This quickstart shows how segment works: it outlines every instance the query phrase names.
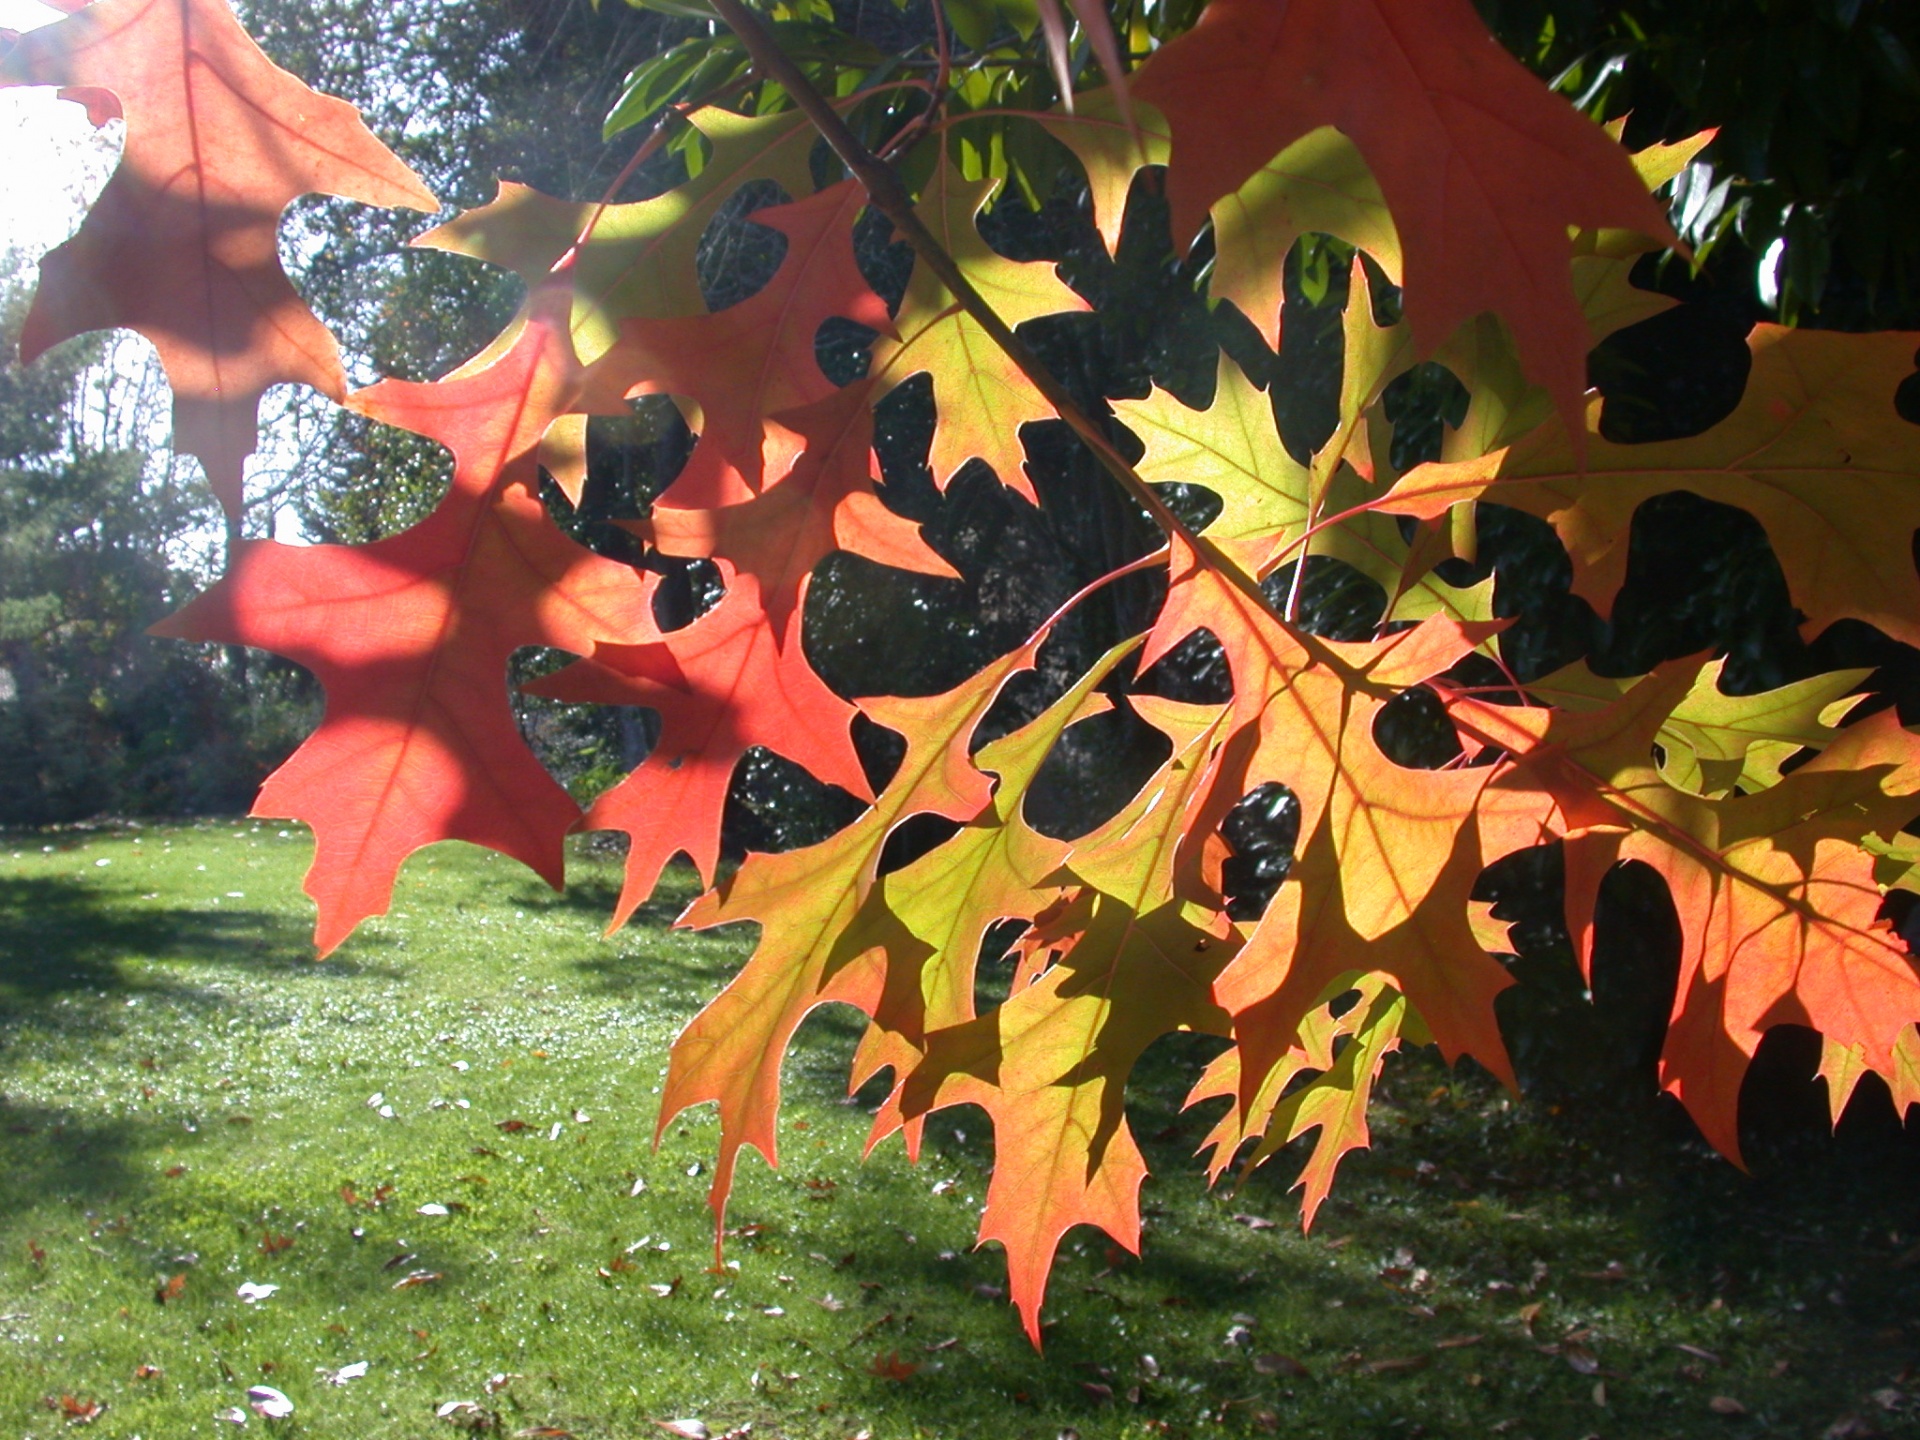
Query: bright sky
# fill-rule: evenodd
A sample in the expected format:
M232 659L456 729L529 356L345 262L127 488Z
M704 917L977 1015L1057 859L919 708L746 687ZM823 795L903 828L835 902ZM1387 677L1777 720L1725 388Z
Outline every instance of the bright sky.
M79 105L57 99L52 88L0 88L0 156L0 255L11 248L20 250L30 264L69 237L117 163L123 126L116 120L96 132ZM134 386L157 383L157 361L148 343L123 332L105 362ZM0 27L24 31L61 20L61 13L35 0L0 0ZM163 408L155 432L130 438L159 452L170 442ZM217 550L218 534L211 531L182 540L182 556L199 549ZM289 443L269 429L262 447L268 459L278 458ZM118 436L110 443L128 443L128 437Z
M97 133L88 124L80 106L55 99L51 88L0 89L0 135L5 135L5 163L0 166L0 250L17 246L34 259L72 233L85 202L104 184L118 150L118 122ZM24 31L60 19L60 13L34 0L0 0L0 27Z

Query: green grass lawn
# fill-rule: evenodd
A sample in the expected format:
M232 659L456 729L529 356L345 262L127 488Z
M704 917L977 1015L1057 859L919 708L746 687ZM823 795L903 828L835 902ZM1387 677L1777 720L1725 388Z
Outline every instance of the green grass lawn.
M1781 1149L1749 1179L1689 1145L1604 1116L1551 1116L1421 1056L1391 1069L1373 1152L1353 1159L1311 1238L1293 1226L1286 1156L1234 1194L1206 1192L1191 1153L1209 1118L1173 1110L1201 1051L1159 1046L1132 1118L1155 1168L1143 1262L1076 1231L1055 1270L1044 1358L1031 1351L1002 1295L998 1252L970 1250L992 1140L978 1111L939 1115L917 1169L892 1145L860 1164L867 1103L846 1103L841 1078L858 1030L843 1010L816 1015L788 1061L782 1172L745 1161L725 1273L713 1274L705 1191L716 1125L701 1112L649 1146L668 1041L743 958L750 935L668 933L683 886L610 941L599 938L617 862L581 851L575 888L558 897L506 860L448 845L415 857L394 907L323 964L309 959L305 832L268 822L7 836L0 866L0 1437L229 1435L249 1385L277 1386L296 1407L287 1421L247 1416L248 1433L346 1438L454 1435L456 1423L519 1434L642 1437L675 1417L762 1437L1016 1437L1190 1435L1617 1437L1920 1435L1906 1392L1920 1392L1920 1183L1889 1123Z

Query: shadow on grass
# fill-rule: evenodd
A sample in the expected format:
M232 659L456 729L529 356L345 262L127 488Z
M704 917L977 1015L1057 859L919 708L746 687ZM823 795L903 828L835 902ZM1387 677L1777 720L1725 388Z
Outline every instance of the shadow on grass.
M262 971L314 971L306 929L279 914L237 908L216 910L141 905L129 890L65 877L0 878L0 1022L22 1017L65 993L122 991L167 992L171 987L150 977L128 975L121 962L133 960L179 960ZM334 958L321 973L344 976L368 972L368 964Z
M124 1034L127 1014L119 998L152 1000L180 1011L182 1025L205 1025L204 1012L229 1002L186 979L139 968L139 961L169 961L256 974L324 974L339 977L381 972L381 967L338 960L316 968L305 928L278 914L237 908L203 909L142 904L127 887L58 876L0 879L0 1080L41 1046L74 1041L105 1047ZM0 1167L0 1217L55 1197L83 1197L90 1203L120 1201L145 1183L129 1159L151 1140L151 1127L56 1105L23 1103L0 1093L0 1135L5 1141L9 1163Z
M621 890L617 871L575 863L571 869L564 891L557 892L523 874L516 877L517 884L509 900L519 908L580 913L587 922L602 929L614 915ZM636 909L621 933L639 930L666 931L702 889L697 874L683 862L676 862L663 871L653 895Z
M128 1121L79 1116L62 1108L20 1104L0 1096L0 1140L4 1141L8 1164L0 1167L0 1219L52 1200L80 1196L91 1202L117 1202L143 1187L147 1178L130 1167L128 1158L142 1147L140 1127Z

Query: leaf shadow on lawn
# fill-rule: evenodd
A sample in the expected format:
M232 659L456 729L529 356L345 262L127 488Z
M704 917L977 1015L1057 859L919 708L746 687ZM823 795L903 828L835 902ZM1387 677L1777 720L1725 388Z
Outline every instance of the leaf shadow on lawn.
M337 959L316 967L304 926L262 909L143 905L131 889L82 877L0 877L0 1082L37 1047L74 1043L105 1047L126 1033L130 1004L137 999L177 1009L183 1024L204 1025L206 1012L231 1006L232 997L139 963L161 961L270 974L323 974L343 978L381 972L383 967ZM152 1140L152 1125L51 1104L28 1104L0 1093L0 1127L10 1139L10 1163L0 1174L0 1216L13 1214L58 1193L122 1200L147 1182L129 1160Z
M305 928L284 916L256 909L141 905L130 889L67 877L0 878L0 1023L23 1017L64 994L122 991L184 996L193 992L154 976L129 974L122 961L160 960L240 966L255 971L317 973L345 977L377 970L366 961L335 958L316 968Z
M0 1167L0 1219L29 1210L53 1195L77 1194L117 1200L145 1187L148 1177L131 1166L129 1160L150 1139L137 1122L96 1117L82 1118L63 1108L24 1104L0 1096L0 1130L5 1136L9 1164Z
M597 946L596 951L570 963L589 994L605 998L660 1003L663 1008L689 1016L714 997L748 959L754 927L737 924L703 936L669 928L697 891L690 872L676 885L676 871L669 871L655 895L636 910L628 924ZM600 928L613 911L619 887L602 879L571 882L562 896L546 892L517 902L527 906L538 904L553 910L577 911Z

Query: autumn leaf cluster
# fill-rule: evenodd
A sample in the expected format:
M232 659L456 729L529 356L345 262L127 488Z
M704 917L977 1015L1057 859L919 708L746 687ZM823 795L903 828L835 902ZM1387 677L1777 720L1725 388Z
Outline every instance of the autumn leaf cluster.
M1758 695L1728 695L1704 656L1620 680L1577 666L1523 679L1506 667L1491 583L1449 585L1443 561L1470 554L1482 500L1539 516L1572 557L1575 591L1604 615L1623 582L1635 508L1676 489L1747 510L1764 528L1810 630L1847 618L1920 643L1920 446L1894 406L1920 337L1755 328L1745 397L1702 436L1637 446L1607 440L1585 381L1589 349L1670 303L1630 282L1641 256L1678 244L1655 198L1707 138L1631 154L1497 47L1465 0L1216 0L1112 90L1002 122L1063 144L1083 168L1100 235L1120 244L1130 186L1162 185L1179 248L1212 227L1211 289L1280 347L1282 265L1301 236L1333 237L1352 257L1337 424L1306 460L1281 444L1270 398L1227 358L1206 410L1161 391L1112 406L1145 451L1108 465L1165 529L1160 613L1008 732L985 723L1085 592L1018 646L944 694L842 697L815 673L801 640L812 575L836 551L933 577L954 569L889 502L874 457L874 405L910 378L931 379L935 484L975 461L1035 501L1021 430L1060 406L996 329L1087 306L1050 266L996 253L975 224L1002 172L927 122L892 157L914 183L920 259L891 309L856 262L862 180L818 176L815 126L799 108L682 105L674 117L701 161L682 185L637 203L554 197L514 184L417 240L523 276L527 302L490 347L441 380L347 389L335 343L282 273L274 236L282 208L311 191L432 212L436 201L343 103L317 95L263 57L219 0L97 0L0 51L0 84L47 85L126 125L125 158L76 236L46 258L23 349L118 325L152 339L175 390L176 441L234 510L264 390L295 381L452 451L453 482L426 520L364 547L241 542L224 576L162 631L275 651L314 672L328 696L321 726L261 791L255 813L309 822L321 950L388 907L398 866L418 847L450 837L496 848L560 885L569 831L623 831L629 847L618 925L683 855L707 885L680 925L758 924L759 949L675 1043L658 1123L711 1101L723 1123L712 1203L722 1213L742 1146L775 1160L782 1055L809 1010L836 1001L868 1018L851 1081L891 1077L872 1132L916 1148L932 1111L971 1103L992 1116L997 1158L980 1234L1006 1248L1013 1297L1032 1333L1059 1238L1084 1222L1137 1249L1143 1164L1123 1107L1135 1060L1169 1031L1226 1040L1191 1097L1227 1102L1207 1142L1213 1175L1319 1131L1301 1180L1309 1223L1343 1154L1366 1143L1369 1088L1392 1050L1425 1042L1514 1080L1495 1011L1511 945L1475 889L1488 865L1533 846L1562 848L1567 932L1590 966L1597 890L1612 866L1639 860L1666 879L1685 933L1660 1081L1733 1159L1741 1078L1768 1029L1794 1023L1820 1032L1835 1113L1869 1071L1905 1106L1920 1099L1920 973L1882 912L1920 854L1901 831L1920 811L1920 743L1846 671ZM578 500L588 418L671 395L700 440L635 530L651 553L712 562L725 594L679 629L657 620L658 570L613 562L569 539L539 497L542 474ZM507 660L526 645L576 657L534 688L556 701L648 707L661 718L652 753L583 813L529 751L514 723ZM1036 830L1022 802L1063 735L1116 705L1165 734L1168 759L1119 811L1075 839ZM720 869L721 817L735 769L760 746L867 804L825 842ZM1261 915L1229 913L1221 825L1246 795L1278 784L1299 808L1291 868ZM751 217L786 240L778 272L747 300L710 312L697 279L701 235L750 182L793 197ZM1439 460L1395 473L1386 388L1426 360L1443 362L1471 397ZM1313 634L1284 583L1307 555L1337 558L1385 590L1385 620L1364 642ZM1218 646L1232 685L1218 704L1157 694L1154 667L1194 642ZM1422 768L1393 753L1381 717L1416 691L1442 716L1451 758ZM875 335L865 375L839 384L820 368L815 337L832 320ZM989 938L1014 931L1015 978L1004 1002L978 1010L974 972ZM905 742L892 776L871 786L851 738L857 715ZM916 816L947 821L947 838L901 865L883 864L891 836ZM1155 499L1169 483L1210 492L1219 509L1196 530Z

